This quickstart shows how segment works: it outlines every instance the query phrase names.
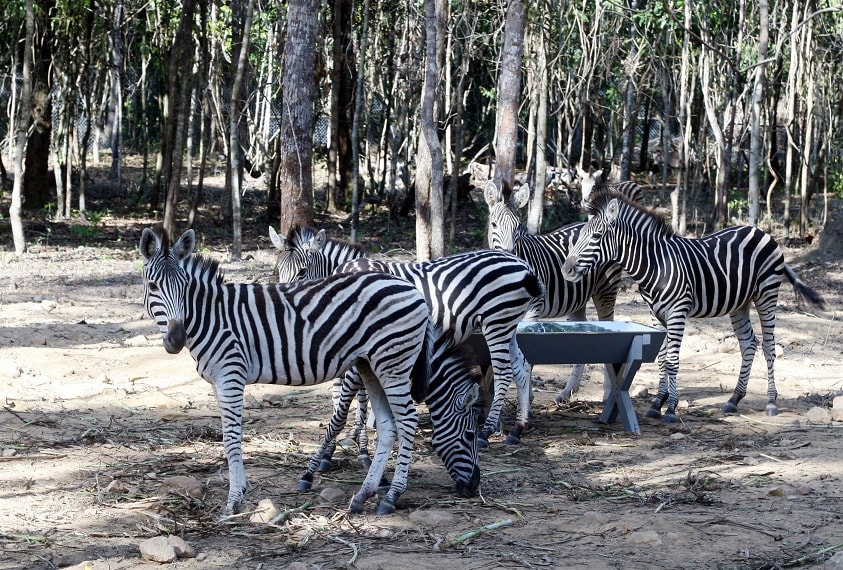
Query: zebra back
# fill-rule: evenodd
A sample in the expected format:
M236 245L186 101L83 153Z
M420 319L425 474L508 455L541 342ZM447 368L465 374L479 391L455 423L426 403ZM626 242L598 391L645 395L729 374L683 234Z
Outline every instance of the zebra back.
M602 179L603 170L599 170L589 173L580 168L577 171L581 181L581 187L582 201L583 205L587 205L592 195L599 191L613 190L624 195L632 202L641 203L643 196L643 192L639 185L633 181L625 181L614 183L609 183Z
M342 263L361 257L363 253L362 246L328 238L324 228L318 231L306 226L296 225L291 228L287 237L279 234L270 226L269 230L270 240L278 251L274 272L280 283L324 278L333 273Z

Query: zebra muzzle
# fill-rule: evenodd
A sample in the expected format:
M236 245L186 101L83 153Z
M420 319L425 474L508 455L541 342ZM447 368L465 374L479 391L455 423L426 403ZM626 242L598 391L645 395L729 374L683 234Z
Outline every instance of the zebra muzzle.
M565 279L572 282L576 282L582 280L582 273L577 270L577 257L573 255L568 255L564 263L562 269L562 274Z
M186 333L183 321L174 319L168 321L167 333L163 334L163 343L167 352L171 354L177 354L184 348L186 341Z

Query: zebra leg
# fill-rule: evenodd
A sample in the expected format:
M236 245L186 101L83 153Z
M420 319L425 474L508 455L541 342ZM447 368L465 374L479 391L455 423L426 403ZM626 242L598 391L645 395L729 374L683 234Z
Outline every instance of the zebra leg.
M309 461L305 472L300 479L297 487L299 491L307 491L312 488L314 473L318 471L327 471L323 467L328 450L336 447L336 438L340 431L345 427L350 406L350 399L354 397L352 395L344 406L341 401L337 403L326 430L325 435L320 445ZM328 455L328 465L330 470L330 455Z
M513 375L512 364L509 347L510 343L509 337L505 340L492 341L487 335L486 339L490 354L494 378L494 397L485 422L478 438L478 448L488 447L488 438L497 431L503 404Z
M345 426L352 401L356 393L360 399L359 393L362 389L362 383L356 371L353 367L343 377L334 379L332 386L333 414L332 423L340 412L343 418L332 438L326 441L321 457L318 471L325 472L332 470L332 458L337 446L336 437Z
M684 312L679 313L667 322L667 333L659 353L659 366L660 370L659 391L646 416L657 419L661 414L661 408L667 401L667 406L662 421L667 424L676 422L676 408L678 404L678 395L676 379L678 371L679 355L685 324Z
M226 504L221 513L222 518L235 514L243 502L247 484L242 453L242 423L244 392L245 382L239 377L211 381L221 415L223 438L223 444L229 471L229 492Z
M510 346L512 358L512 363L511 367L517 390L518 398L518 407L515 424L505 440L505 444L515 444L520 443L520 437L529 421L530 414L531 416L533 394L531 384L531 366L527 361L517 344L514 334Z
M355 424L349 432L348 438L355 442L358 448L358 461L364 468L368 469L371 464L371 459L368 449L368 434L367 429L368 413L368 394L365 388L361 387L357 392L358 405Z
M762 348L765 358L767 366L768 384L768 402L766 406L766 414L769 416L777 415L778 409L776 404L777 396L774 369L776 357L775 350L775 343L776 303L772 303L770 308L757 306L762 329Z
M749 378L757 346L757 340L749 316L749 311L746 307L730 314L730 319L740 347L742 357L742 361L737 385L732 396L722 409L724 413L736 413L738 403L745 397Z

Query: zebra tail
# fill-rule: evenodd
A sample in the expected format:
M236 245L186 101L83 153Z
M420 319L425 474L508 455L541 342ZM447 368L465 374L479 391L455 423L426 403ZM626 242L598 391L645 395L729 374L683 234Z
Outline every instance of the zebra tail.
M784 272L788 280L793 286L796 294L804 297L813 305L821 309L825 309L825 302L821 295L802 281L788 265L784 265Z
M424 341L424 345L413 367L412 374L410 394L414 401L418 403L424 401L427 397L429 393L429 385L431 373L431 368L430 363L433 352L434 334L434 325L432 321L428 319Z

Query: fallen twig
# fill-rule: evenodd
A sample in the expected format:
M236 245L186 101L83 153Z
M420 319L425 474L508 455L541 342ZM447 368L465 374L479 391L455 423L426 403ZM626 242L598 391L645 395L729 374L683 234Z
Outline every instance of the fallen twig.
M824 555L839 549L843 548L843 543L842 543L822 549L812 553L784 562L782 565L786 567L791 566L798 566L808 562L818 560Z
M485 532L497 529L514 524L514 519L509 518L486 525L477 529L465 532L447 543L446 547L451 547L476 537Z
M297 507L290 509L286 509L278 514L270 520L269 524L277 525L284 522L291 516L307 509L312 505L312 502L308 501Z

